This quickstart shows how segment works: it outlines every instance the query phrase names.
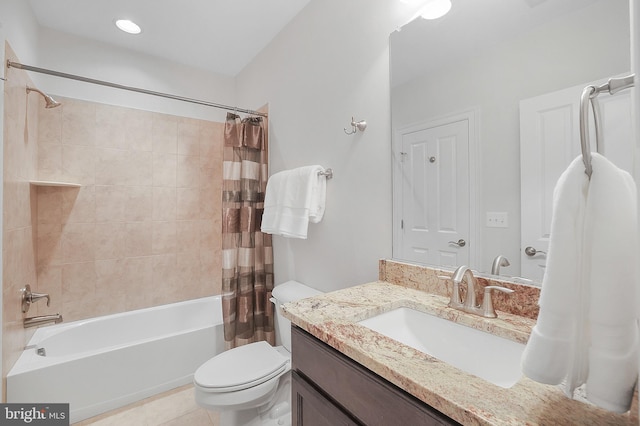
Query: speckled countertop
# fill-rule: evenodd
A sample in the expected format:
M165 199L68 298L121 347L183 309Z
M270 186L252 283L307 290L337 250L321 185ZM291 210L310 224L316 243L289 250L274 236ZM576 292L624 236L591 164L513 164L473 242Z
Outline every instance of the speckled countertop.
M446 296L383 281L377 281L283 305L284 315L295 324L362 365L455 420L466 425L638 425L637 402L626 415L617 415L588 404L566 398L559 388L540 384L524 377L511 388L505 389L458 369L356 323L361 320L400 307L408 307L432 314L520 342L525 343L535 320L499 311L499 319L489 319L467 314L447 307L448 300Z

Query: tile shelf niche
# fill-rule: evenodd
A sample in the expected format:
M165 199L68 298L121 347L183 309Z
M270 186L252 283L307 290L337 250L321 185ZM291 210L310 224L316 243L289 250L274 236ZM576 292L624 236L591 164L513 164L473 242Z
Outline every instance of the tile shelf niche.
M81 184L73 183L69 182L47 181L33 180L29 183L34 186L39 186L60 187L72 187L76 188L81 187Z

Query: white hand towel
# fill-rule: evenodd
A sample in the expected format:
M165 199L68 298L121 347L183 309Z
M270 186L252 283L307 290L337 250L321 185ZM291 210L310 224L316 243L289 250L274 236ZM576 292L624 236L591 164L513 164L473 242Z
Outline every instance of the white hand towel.
M590 301L589 315L590 345L588 354L589 372L586 382L587 399L602 408L621 413L629 410L638 371L637 342L637 310L636 301L638 249L637 235L636 188L632 177L626 172L619 169L604 157L594 152L592 160L593 172L590 183L585 220L586 239L585 246L592 251L585 256L590 256L587 272L589 277Z
M574 301L580 286L582 272L580 250L583 243L583 227L588 181L581 158L576 158L560 177L554 190L551 232L545 272L539 301L540 311L536 325L533 329L523 355L522 369L525 375L536 381L547 384L560 384L566 377L572 358L571 347L576 328L577 305Z
M564 384L567 395L571 397L575 388L586 383L587 399L599 406L615 412L626 412L629 408L638 371L637 358L637 333L635 297L638 273L636 264L638 256L636 214L636 191L634 182L629 174L619 169L599 154L593 152L592 159L593 172L590 182L585 174L581 156L575 159L560 178L554 192L554 204L549 251L540 299L540 314L524 352L522 363L523 373L534 380L549 384Z
M264 210L261 226L262 232L294 238L306 239L309 222L316 223L320 222L324 215L326 194L326 177L317 173L325 171L322 167L315 165L302 167L277 173L271 176L268 181L265 195Z

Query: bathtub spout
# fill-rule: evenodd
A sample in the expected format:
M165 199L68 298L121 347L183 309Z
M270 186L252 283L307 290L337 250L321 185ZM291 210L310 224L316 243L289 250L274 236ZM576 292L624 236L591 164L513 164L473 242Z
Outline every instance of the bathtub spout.
M24 328L34 327L50 323L59 323L63 321L62 317L59 313L55 313L57 314L39 316L27 318L24 319Z

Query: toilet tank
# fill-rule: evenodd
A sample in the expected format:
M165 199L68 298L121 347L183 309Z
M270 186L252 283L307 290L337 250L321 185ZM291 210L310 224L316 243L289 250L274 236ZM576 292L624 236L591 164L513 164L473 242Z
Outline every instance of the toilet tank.
M278 285L272 290L273 302L276 308L275 320L278 334L284 347L290 352L291 350L291 322L281 314L280 305L287 303L322 294L323 293L296 281L288 281Z

